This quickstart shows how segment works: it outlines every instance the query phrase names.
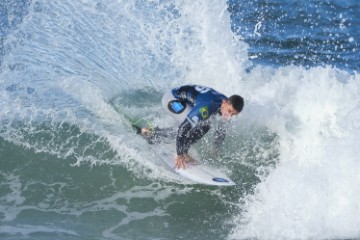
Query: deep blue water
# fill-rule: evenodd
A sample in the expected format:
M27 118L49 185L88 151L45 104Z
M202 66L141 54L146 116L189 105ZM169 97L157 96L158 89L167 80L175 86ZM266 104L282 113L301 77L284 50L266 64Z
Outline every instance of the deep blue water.
M360 32L359 15L360 7L357 1L272 1L259 1L229 1L229 11L231 12L232 26L232 30L243 37L244 41L250 45L249 52L250 57L256 58L252 61L262 64L268 64L279 66L291 64L309 67L328 65L351 71L359 71L359 45L358 41Z

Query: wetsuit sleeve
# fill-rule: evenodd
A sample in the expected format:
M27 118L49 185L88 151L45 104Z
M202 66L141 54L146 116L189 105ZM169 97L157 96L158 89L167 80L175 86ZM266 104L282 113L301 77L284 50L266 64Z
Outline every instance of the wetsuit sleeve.
M177 138L176 140L177 154L180 155L185 154L189 151L190 146L202 138L210 129L210 124L207 123L209 122L204 122L194 127L193 126L189 120L190 119L186 119L180 126L178 132Z
M188 152L190 145L190 144L187 138L188 138L188 132L192 129L192 125L189 121L188 119L185 119L183 123L180 126L178 130L178 132L176 140L176 147L177 155L180 155L185 154Z

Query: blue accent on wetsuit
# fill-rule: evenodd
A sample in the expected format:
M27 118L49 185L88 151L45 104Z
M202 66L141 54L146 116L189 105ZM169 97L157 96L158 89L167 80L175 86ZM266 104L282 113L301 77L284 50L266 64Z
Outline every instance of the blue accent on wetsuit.
M188 114L186 119L181 123L179 127L178 132L176 139L176 144L177 154L181 155L188 152L190 146L204 136L210 129L210 122L209 120L210 116L220 113L220 109L222 101L227 99L226 96L210 88L196 85L187 85L172 89L172 93L174 97L189 105L193 108ZM219 132L219 138L223 139L225 135L223 132Z

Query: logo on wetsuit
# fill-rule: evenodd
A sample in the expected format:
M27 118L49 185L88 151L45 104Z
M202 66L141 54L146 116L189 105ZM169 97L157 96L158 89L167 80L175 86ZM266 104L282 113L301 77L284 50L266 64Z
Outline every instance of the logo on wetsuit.
M209 114L208 107L206 106L199 109L199 111L201 116L203 120L207 119L209 116Z

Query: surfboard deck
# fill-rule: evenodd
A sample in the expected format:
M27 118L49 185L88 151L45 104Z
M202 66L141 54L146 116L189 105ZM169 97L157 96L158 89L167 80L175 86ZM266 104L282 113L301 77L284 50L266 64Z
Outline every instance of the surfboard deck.
M197 164L189 164L183 169L179 169L175 168L175 144L167 144L164 143L160 144L152 144L152 148L156 154L156 155L160 157L163 162L174 172L182 176L195 182L209 185L222 186L231 186L235 184L226 174L219 170L211 166L202 163L197 160ZM135 125L133 125L134 130L149 142L152 143L145 136L141 135L141 128Z
M155 150L158 156L161 157L162 161L166 163L169 168L174 172L186 178L198 183L210 185L221 186L231 186L236 185L226 174L219 170L211 166L203 164L204 163L199 162L196 164L188 164L185 169L175 169L175 158L174 154L175 150L170 144L165 145L157 146Z

